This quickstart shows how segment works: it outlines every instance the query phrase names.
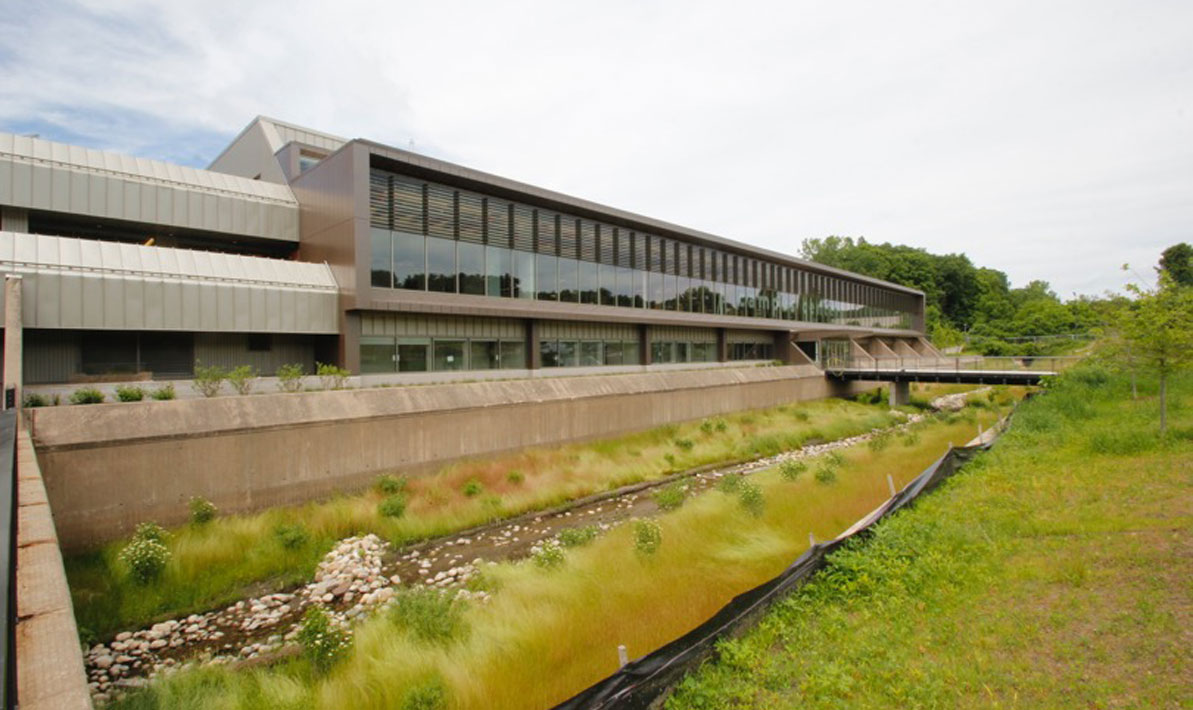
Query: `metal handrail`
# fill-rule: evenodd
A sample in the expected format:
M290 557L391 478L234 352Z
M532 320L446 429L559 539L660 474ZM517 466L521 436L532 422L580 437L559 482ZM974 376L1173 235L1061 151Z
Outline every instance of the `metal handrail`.
M826 369L841 370L845 369L878 372L891 370L910 372L922 371L943 372L1003 371L1012 372L1058 372L1074 362L1081 360L1081 356L994 356L960 355L944 357L927 355L923 356L872 357L860 358L856 356L826 364Z

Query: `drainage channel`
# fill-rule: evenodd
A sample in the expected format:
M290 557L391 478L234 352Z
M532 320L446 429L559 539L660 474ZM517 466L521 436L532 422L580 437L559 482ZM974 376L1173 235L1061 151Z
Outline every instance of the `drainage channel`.
M186 666L202 664L261 665L298 652L295 638L305 608L314 603L324 606L337 624L350 625L370 615L388 602L399 587L426 586L444 590L458 598L482 604L489 600L486 591L471 591L465 587L483 563L515 561L529 557L537 546L568 528L594 526L603 532L629 519L654 515L660 511L651 494L658 488L682 481L688 496L704 492L726 475L748 475L788 460L806 458L863 443L877 435L900 431L923 419L924 415L908 415L904 423L851 437L749 461L705 467L585 497L548 510L534 512L394 550L374 534L341 540L318 566L313 581L299 588L244 600L221 609L158 623L146 629L118 634L112 642L92 646L84 655L93 699L99 705L123 691L146 685L155 674L172 672Z

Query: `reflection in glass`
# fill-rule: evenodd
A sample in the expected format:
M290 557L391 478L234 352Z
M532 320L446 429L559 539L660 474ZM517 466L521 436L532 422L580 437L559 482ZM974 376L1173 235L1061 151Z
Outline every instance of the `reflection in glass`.
M428 353L430 345L429 339L399 339L398 346L398 372L423 372L428 370Z
M394 252L394 287L413 290L425 290L425 238L421 235L399 232L393 232Z
M604 360L602 356L602 343L598 341L583 341L580 345L580 366L599 366L604 364Z
M465 340L440 340L436 339L433 344L434 354L434 371L450 371L466 369L465 352Z
M455 242L450 240L435 238L427 238L427 258L428 290L439 292L456 292Z
M558 300L557 281L557 257L551 255L539 254L535 256L536 262L536 272L537 299L553 301Z
M529 299L535 298L535 254L520 251L513 251L513 259L515 283L515 297Z
M485 249L484 245L465 242L459 242L457 246L457 258L459 278L459 292L463 294L480 295L485 295Z
M541 366L545 368L550 367L559 367L560 365L558 341L540 341L540 354Z
M617 365L626 364L623 357L622 343L619 341L606 341L604 344L604 356L606 365Z
M570 367L578 366L579 347L577 341L559 341L558 347L559 366Z
M567 302L579 302L579 291L578 260L566 258L558 258L558 278L559 300Z
M587 304L600 304L599 296L600 282L599 274L600 268L596 262L580 261L579 266L579 282L580 302Z
M510 249L488 245L486 249L486 295L491 296L509 297L513 294L512 258Z
M618 268L614 266L606 264L600 264L598 267L600 283L599 292L599 301L601 305L616 305L617 281Z
M497 369L500 365L500 357L497 340L471 340L469 347L469 355L470 369L476 370L491 369Z
M371 285L375 287L393 288L393 261L391 232L383 229L373 228L371 232L372 247L371 252Z
M362 336L360 350L361 370L362 374L395 372L396 367L396 355L394 338L387 337Z
M499 367L502 369L521 369L526 366L525 357L525 350L524 343L519 341L505 340L500 342L499 350L500 354L500 363Z

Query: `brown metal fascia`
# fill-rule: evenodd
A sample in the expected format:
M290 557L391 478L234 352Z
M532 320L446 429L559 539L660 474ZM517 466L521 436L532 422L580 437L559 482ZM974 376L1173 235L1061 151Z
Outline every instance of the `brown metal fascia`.
M750 245L723 237L637 214L466 167L363 139L354 139L369 148L371 156L396 163L404 173L510 199L533 203L552 209L565 211L634 229L639 229L744 255L771 260L784 265L915 295L924 296L922 291Z

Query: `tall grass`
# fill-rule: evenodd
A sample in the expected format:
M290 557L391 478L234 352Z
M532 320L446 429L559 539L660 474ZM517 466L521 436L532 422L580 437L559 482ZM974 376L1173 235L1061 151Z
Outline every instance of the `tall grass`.
M451 648L418 642L403 634L386 617L371 618L357 631L355 653L325 679L316 680L292 666L249 674L205 671L202 683L185 672L156 682L146 694L126 702L125 707L186 707L258 708L267 706L265 687L296 693L294 701L327 708L397 708L409 689L429 678L440 678L454 708L544 708L561 700L617 669L617 645L626 645L632 657L642 655L692 629L737 594L777 574L806 547L809 531L822 540L836 535L887 497L887 473L902 483L917 475L951 442L959 444L973 437L974 423L961 416L952 423L934 422L921 426L919 445L872 451L861 445L844 452L836 481L828 486L805 477L789 482L772 469L750 477L762 491L766 503L759 518L742 509L735 495L710 490L657 520L662 530L662 546L651 556L636 554L631 538L633 525L621 525L584 547L569 550L564 567L549 572L529 564L500 564L486 569L499 588L488 604L470 607L463 617L472 631Z
M220 517L201 526L187 526L174 530L168 542L172 558L160 580L148 587L134 584L118 557L124 540L66 560L76 615L85 641L166 618L208 609L309 579L321 557L341 538L373 532L396 544L443 535L500 518L556 505L578 497L704 465L753 458L795 448L809 442L845 438L896 421L885 409L832 399L717 417L716 426L702 426L702 420L674 424L622 437L567 446L535 448L516 453L459 462L431 475L411 478L403 484L407 505L401 517L380 515L378 507L398 479L382 478L372 491L294 507L273 509L259 514ZM302 542L287 547L275 530L302 528L307 535L287 535Z

